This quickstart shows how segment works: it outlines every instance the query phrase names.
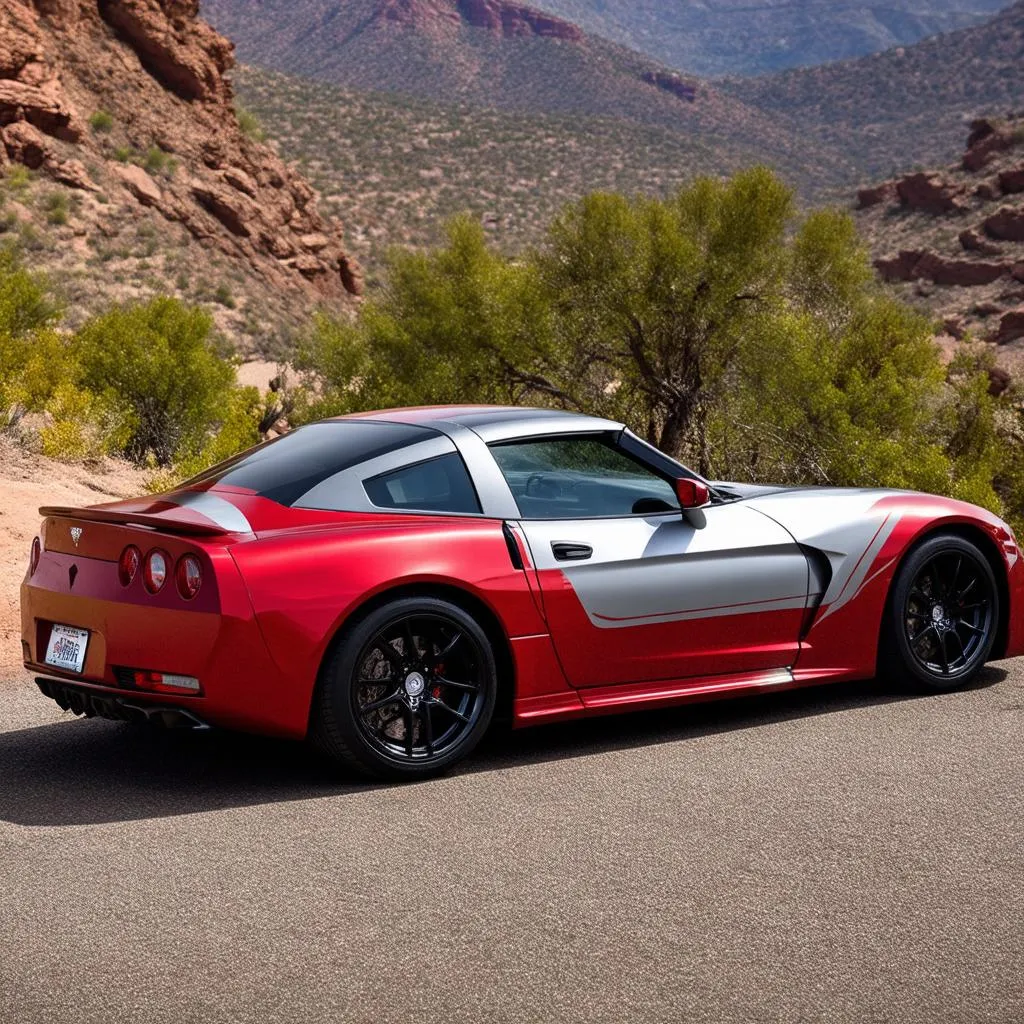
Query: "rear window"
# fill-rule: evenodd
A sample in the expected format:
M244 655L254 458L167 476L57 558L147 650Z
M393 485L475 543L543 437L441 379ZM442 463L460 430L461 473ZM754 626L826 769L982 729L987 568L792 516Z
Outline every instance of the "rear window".
M435 429L407 424L354 420L319 422L299 428L211 469L189 481L185 486L211 482L251 490L260 496L284 505L294 505L310 490L336 474L367 461L439 435Z

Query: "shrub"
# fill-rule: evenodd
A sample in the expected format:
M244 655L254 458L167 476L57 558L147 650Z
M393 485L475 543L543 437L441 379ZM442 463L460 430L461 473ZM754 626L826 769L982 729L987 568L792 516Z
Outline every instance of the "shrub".
M235 110L237 120L239 127L243 134L257 142L263 142L266 138L266 134L261 125L257 117L252 113L243 107L236 105Z
M90 320L76 335L75 350L82 367L82 384L94 393L111 397L112 404L125 410L132 421L123 447L124 455L143 465L151 457L159 467L170 466L181 451L199 451L222 418L224 398L235 386L235 370L214 334L212 320L204 310L188 306L175 299L161 297L139 304L120 306Z
M110 113L102 109L94 112L89 118L89 124L93 131L99 133L109 133L112 129L114 125L114 119Z
M49 192L44 199L44 206L47 222L52 225L65 225L68 220L68 198L63 192Z
M158 146L151 146L147 151L144 158L140 161L145 170L152 175L161 175L167 177L171 177L179 165L173 157Z

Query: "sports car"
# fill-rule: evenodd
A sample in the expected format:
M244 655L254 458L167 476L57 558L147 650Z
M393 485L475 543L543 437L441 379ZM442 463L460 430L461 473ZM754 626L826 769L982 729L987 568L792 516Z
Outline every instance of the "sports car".
M304 426L227 461L165 494L81 508L46 507L21 591L23 656L42 693L76 714L191 727L219 726L312 741L326 755L364 775L402 779L434 774L468 756L497 716L515 726L887 674L936 692L967 684L988 660L1024 653L1024 570L1011 528L983 508L927 494L876 489L790 488L708 482L639 438L619 422L547 409L470 406L389 410L336 418Z

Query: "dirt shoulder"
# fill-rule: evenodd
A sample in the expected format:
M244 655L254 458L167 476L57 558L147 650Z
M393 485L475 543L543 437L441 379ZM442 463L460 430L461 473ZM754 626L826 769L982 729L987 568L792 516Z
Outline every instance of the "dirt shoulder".
M28 452L4 438L0 438L0 686L24 679L20 647L19 589L26 570L31 542L40 525L39 507L48 504L84 505L99 503L144 492L145 472L120 461L108 460L87 466L67 465Z

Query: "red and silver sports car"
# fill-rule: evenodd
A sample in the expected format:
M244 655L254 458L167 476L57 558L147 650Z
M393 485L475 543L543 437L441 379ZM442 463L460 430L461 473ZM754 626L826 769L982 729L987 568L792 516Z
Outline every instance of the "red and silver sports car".
M925 494L866 489L785 488L708 483L613 421L531 408L439 407L369 413L314 423L225 462L167 494L84 508L47 508L22 589L23 658L43 693L74 713L199 726L210 724L314 741L321 749L356 770L382 777L415 777L441 770L469 754L497 713L519 725L895 672L926 688L945 690L969 681L987 660L1024 653L1024 568L1008 525L979 507Z

